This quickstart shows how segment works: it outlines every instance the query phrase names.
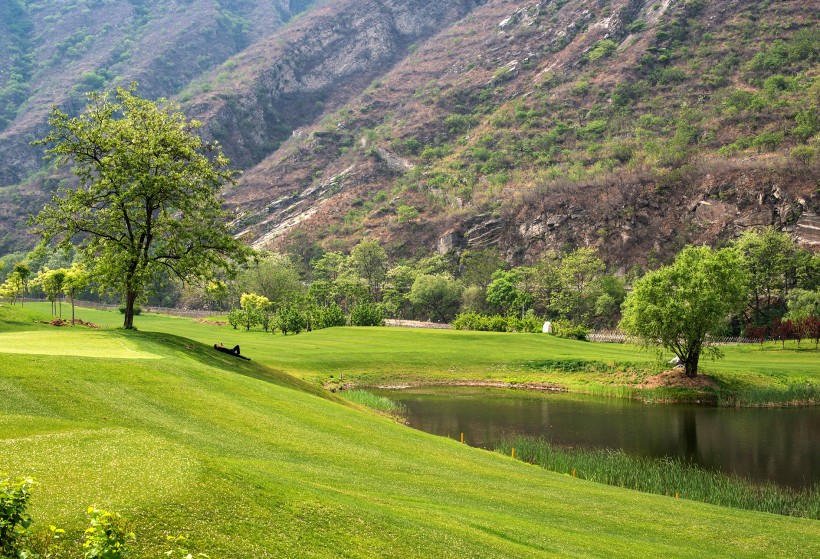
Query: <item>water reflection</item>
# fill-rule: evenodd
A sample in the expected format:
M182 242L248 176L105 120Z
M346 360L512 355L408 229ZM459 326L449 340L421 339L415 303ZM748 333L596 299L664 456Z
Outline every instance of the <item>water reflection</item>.
M783 485L802 487L820 483L820 449L816 442L820 427L820 408L777 409L729 409L686 406L647 405L625 400L536 393L510 390L463 388L425 388L378 392L402 403L408 408L410 425L426 432L458 439L463 431L467 444L491 449L500 438L517 433L544 436L558 444L579 446L619 448L629 453L651 456L684 457L706 468L732 472L759 480L770 480Z

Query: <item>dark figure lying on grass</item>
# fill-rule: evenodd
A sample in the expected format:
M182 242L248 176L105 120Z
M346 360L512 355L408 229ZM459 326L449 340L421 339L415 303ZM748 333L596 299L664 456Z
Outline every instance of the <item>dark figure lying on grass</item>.
M250 360L250 358L240 355L240 347L241 346L237 345L233 348L228 348L224 346L225 345L221 344L214 344L214 349L221 352L226 353L233 356L241 358L241 359Z

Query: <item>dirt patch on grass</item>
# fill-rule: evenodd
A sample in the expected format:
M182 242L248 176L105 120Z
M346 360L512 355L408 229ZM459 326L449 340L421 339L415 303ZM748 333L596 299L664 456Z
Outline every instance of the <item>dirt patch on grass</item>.
M45 324L57 327L70 326L72 325L72 321L58 318L48 321L42 322ZM94 329L99 329L101 327L90 322L87 322L79 319L75 319L74 324L75 325L83 326Z
M694 378L687 377L683 369L672 369L653 376L648 377L637 387L645 389L666 388L684 388L699 391L709 388L716 388L717 384L714 380L703 375L699 375Z
M217 321L205 319L195 319L194 321L201 324L211 325L218 326L225 326L229 324L228 322L222 321Z
M533 382L513 383L501 381L483 380L447 380L443 381L433 381L405 382L393 384L384 384L376 385L375 388L384 389L402 389L435 386L470 387L481 387L532 390L540 391L559 392L567 392L566 388L553 384Z

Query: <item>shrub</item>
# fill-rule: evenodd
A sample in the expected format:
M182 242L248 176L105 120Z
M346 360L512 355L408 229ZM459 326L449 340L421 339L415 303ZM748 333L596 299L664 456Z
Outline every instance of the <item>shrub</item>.
M759 151L766 150L770 151L776 149L782 142L784 138L783 132L764 132L755 137L752 143L753 147L757 147Z
M462 312L457 315L451 323L452 329L461 330L480 330L479 326L483 318L481 314L476 312Z
M497 314L495 315L489 316L484 324L485 326L484 330L496 332L507 332L507 321L506 317Z
M587 52L584 58L589 62L593 62L599 59L607 57L614 53L618 45L613 40L605 39L596 43L588 53Z
M461 330L486 331L503 332L525 332L536 333L541 332L543 321L533 313L530 309L523 318L516 315L503 316L498 314L492 315L486 315L474 312L467 312L461 313L450 323L454 329Z
M379 326L383 325L384 319L382 310L380 306L374 303L364 302L360 302L351 310L350 317L350 323L354 326Z
M636 33L641 32L645 30L647 26L647 22L642 19L637 19L626 26L627 32L632 33Z
M541 333L542 331L544 320L536 315L534 311L530 308L526 313L519 321L519 332L537 333Z
M814 161L817 155L817 150L813 147L804 145L795 147L791 152L791 156L799 161L805 165L808 166Z
M471 128L477 124L477 119L471 115L451 114L445 118L444 122L450 134L456 134L464 132Z
M126 550L127 541L134 538L134 534L127 529L125 522L118 514L90 507L87 511L91 518L89 527L85 531L85 540L82 547L86 550L83 559L122 559Z
M588 335L590 331L589 329L582 325L576 325L566 321L559 321L553 323L555 336L556 335L563 338L574 339L584 341L588 341Z
M316 329L345 326L346 324L346 318L342 309L335 302L326 307L318 309L314 315L312 327Z
M416 219L419 215L418 209L413 206L405 205L400 205L397 209L398 222L402 224L410 222Z
M687 74L683 69L675 67L669 67L662 70L658 75L657 82L662 85L669 85L683 83L687 78Z
M820 130L820 116L818 116L817 112L812 110L800 110L795 116L796 127L791 130L791 134L803 141L806 141Z
M22 479L15 483L5 476L0 481L0 557L25 557L27 553L24 547L32 520L27 511L33 480L29 479Z

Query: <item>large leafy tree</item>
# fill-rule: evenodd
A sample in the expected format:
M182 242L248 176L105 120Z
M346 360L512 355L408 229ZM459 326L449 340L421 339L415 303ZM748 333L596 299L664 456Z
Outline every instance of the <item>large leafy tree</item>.
M510 270L498 270L493 274L491 283L487 286L486 295L487 302L495 306L505 314L512 314L520 312L523 317L525 311L532 303L531 286L532 268L521 267Z
M388 268L387 257L386 253L376 240L368 239L362 241L352 249L349 260L352 267L366 284L373 300L379 301L381 297L381 292L385 281Z
M60 165L70 165L79 182L79 188L61 190L33 221L45 244L56 242L64 248L76 245L89 271L102 288L113 289L122 293L125 305L124 327L132 329L135 303L144 293L146 284L163 268L183 280L207 279L219 268L231 269L231 262L245 258L245 248L229 233L227 214L220 208L219 190L236 177L217 144L205 144L194 132L201 123L187 120L177 107L164 100L155 103L139 97L132 88L89 94L89 104L80 116L72 118L55 108L49 120L52 130L39 144L51 146L48 152Z
M275 310L293 303L301 298L305 289L299 275L299 271L288 256L264 252L253 258L247 269L242 272L237 282L243 291L261 294L268 299Z
M743 309L748 292L749 276L741 257L735 249L712 250L708 247L687 247L677 257L673 264L648 273L638 281L624 303L621 327L630 334L636 336L648 345L660 346L673 352L685 367L686 375L691 378L696 377L701 353L707 351L719 357L718 348L708 344L708 336L721 332L728 316Z
M428 318L441 322L448 322L454 317L458 309L463 288L460 283L455 280L447 273L421 274L415 279L409 294L409 300L423 311Z

